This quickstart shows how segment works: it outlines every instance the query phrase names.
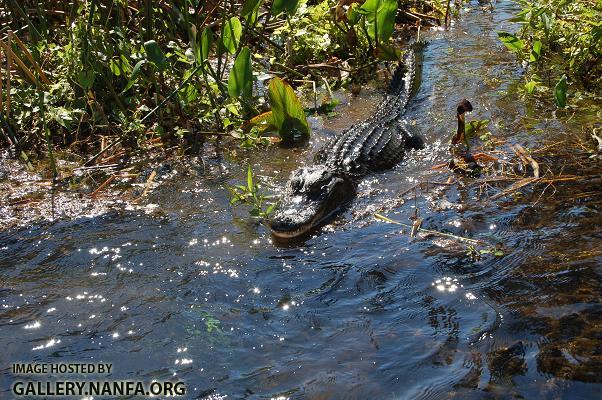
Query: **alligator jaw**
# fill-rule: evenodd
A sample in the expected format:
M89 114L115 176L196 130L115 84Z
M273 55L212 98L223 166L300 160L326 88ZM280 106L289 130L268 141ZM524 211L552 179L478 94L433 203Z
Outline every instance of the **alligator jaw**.
M355 196L356 188L354 181L349 178L327 170L323 165L297 170L289 181L286 191L282 199L283 203L268 223L274 237L284 239L290 239L302 236L321 225L348 203Z
M277 213L274 218L269 221L269 226L273 236L280 239L293 239L304 235L310 232L314 228L318 226L323 219L323 212L316 210L313 214L312 218L308 220L293 224L290 222L282 222L288 220L283 212ZM298 216L309 211L310 210L295 210L296 212L291 214ZM292 210L288 210L289 214Z

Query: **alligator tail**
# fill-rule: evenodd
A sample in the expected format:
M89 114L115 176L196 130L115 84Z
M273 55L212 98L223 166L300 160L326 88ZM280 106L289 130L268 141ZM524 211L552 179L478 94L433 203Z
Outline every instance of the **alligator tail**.
M411 83L413 79L415 67L415 52L413 48L409 48L404 55L404 60L396 69L390 82L387 92L388 95L401 96L401 97L408 96L411 91Z
M395 96L396 98L395 105L401 114L405 113L405 108L414 90L414 87L417 64L417 51L419 51L425 46L425 42L416 42L407 50L404 56L404 61L399 65L394 73L387 92L388 96Z

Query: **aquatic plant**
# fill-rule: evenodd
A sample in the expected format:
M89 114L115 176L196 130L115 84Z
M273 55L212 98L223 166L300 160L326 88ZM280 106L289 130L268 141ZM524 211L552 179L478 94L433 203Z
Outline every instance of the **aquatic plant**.
M263 193L260 186L255 180L251 166L249 164L247 171L247 180L245 185L226 186L231 194L230 204L234 205L238 203L245 204L251 207L249 214L254 217L265 219L271 214L275 207L276 203L270 201L273 197Z
M530 95L539 90L544 91L548 88L552 88L553 98L558 107L563 108L567 105L567 90L573 84L593 93L598 93L602 85L602 11L599 2L588 0L569 1L565 0L517 0L522 9L511 21L518 23L521 27L517 33L498 32L501 42L523 62L530 67L526 75L525 92Z

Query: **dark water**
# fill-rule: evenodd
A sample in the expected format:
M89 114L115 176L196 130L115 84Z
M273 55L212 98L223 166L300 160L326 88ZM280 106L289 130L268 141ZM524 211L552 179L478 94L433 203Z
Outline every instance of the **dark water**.
M591 399L602 395L602 310L600 306L602 244L599 183L558 186L555 196L538 202L539 191L515 201L477 201L474 190L460 186L432 190L405 204L395 200L398 194L424 179L443 181L450 175L429 170L447 159L446 143L453 129L455 103L464 96L472 101L477 118L491 118L493 134L528 146L552 141L582 130L582 125L596 117L581 111L570 117L555 114L551 105L520 101L511 87L521 80L520 70L496 39L495 29L516 29L503 22L514 12L513 5L501 1L492 14L473 3L452 30L428 33L421 87L408 112L408 118L429 145L393 170L367 178L352 209L305 243L287 247L274 246L265 228L250 221L245 208L231 209L223 184L243 181L248 157L256 172L275 189L282 186L290 171L309 158L327 137L370 113L378 99L377 90L340 107L334 120L314 121L317 130L309 149L272 149L241 155L209 148L203 162L190 161L162 174L162 186L150 195L148 206L0 233L0 398L9 398L13 377L8 369L11 362L112 362L115 369L110 379L185 380L190 398L233 399L359 399L528 398ZM395 226L372 220L370 213L376 210L405 223L417 206L426 227L481 239L502 248L505 256L472 260L458 241L436 238L410 238Z

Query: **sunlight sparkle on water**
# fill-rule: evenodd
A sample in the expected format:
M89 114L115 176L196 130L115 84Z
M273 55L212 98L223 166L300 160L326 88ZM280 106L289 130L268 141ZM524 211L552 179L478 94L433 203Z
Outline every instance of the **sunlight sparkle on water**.
M38 321L36 321L32 323L24 326L24 329L36 329L40 327L41 325L42 324Z
M473 294L470 292L469 292L465 294L465 297L469 300L474 300L478 298Z
M456 291L459 287L463 287L462 285L458 286L458 278L445 277L441 279L438 279L433 283L432 284L438 291L443 292L447 292L445 291L452 293Z
M61 342L61 340L52 338L45 344L37 346L31 349L35 351L38 350L51 347Z

